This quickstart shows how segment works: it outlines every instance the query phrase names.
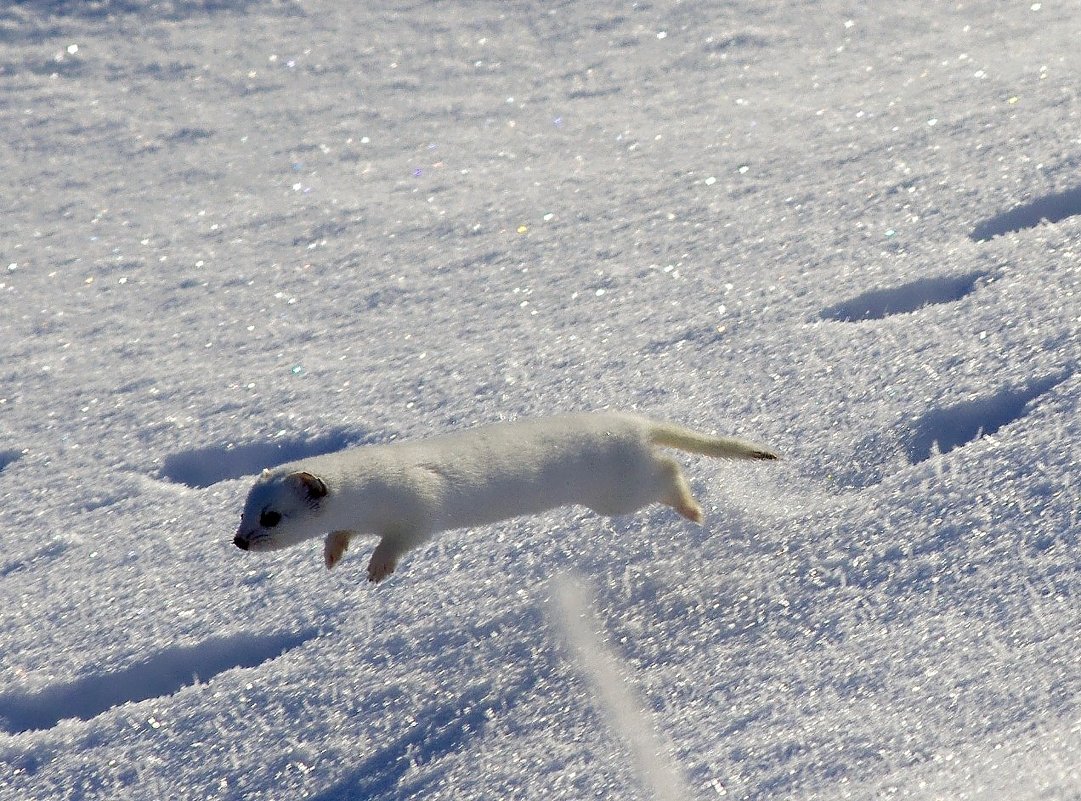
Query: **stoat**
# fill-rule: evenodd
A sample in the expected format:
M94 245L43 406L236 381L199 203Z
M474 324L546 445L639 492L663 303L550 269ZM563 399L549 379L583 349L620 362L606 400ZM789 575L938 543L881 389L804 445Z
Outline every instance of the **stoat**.
M652 503L664 503L695 524L703 520L702 508L693 497L677 462L657 449L662 446L720 458L774 460L778 454L763 446L735 438L715 437L629 413L599 411L488 425L419 441L357 447L264 470L248 494L234 545L244 550L265 551L278 550L326 533L324 555L328 570L339 562L354 536L367 534L380 537L368 565L368 581L379 582L394 571L401 556L442 530L478 526L576 503L608 516L630 514Z

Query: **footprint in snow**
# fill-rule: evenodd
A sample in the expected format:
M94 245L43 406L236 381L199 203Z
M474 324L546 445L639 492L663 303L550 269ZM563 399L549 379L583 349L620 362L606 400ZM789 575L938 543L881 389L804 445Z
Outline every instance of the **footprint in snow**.
M987 241L997 236L1036 227L1043 223L1056 223L1069 217L1081 214L1081 186L1067 191L1042 197L994 216L975 227L969 236L973 241Z
M296 437L280 437L262 442L236 443L192 449L170 455L163 462L160 475L165 480L197 489L205 488L222 481L256 475L264 469L297 460L338 451L351 446L374 441L375 437L363 431L342 429L311 439Z
M272 635L239 635L209 640L193 646L167 648L146 661L112 673L88 676L51 686L34 693L9 692L0 696L0 730L11 734L52 728L64 719L89 720L119 705L170 695L187 686L202 682L233 668L250 668L276 658L316 637L316 630Z
M895 469L917 464L976 442L1022 420L1036 408L1046 394L1069 377L1069 373L1036 380L1022 387L1009 387L972 399L930 409L911 419L898 422L891 430L876 432L862 439L842 467L833 472L833 480L841 486L857 489L869 487L881 482Z
M7 467L19 459L24 453L24 451L10 449L6 450L0 450L0 472L4 471Z
M823 310L819 315L824 319L843 322L854 322L883 319L888 316L913 312L929 305L957 302L974 290L981 282L989 277L986 272L972 272L961 275L920 279L892 288L872 290Z

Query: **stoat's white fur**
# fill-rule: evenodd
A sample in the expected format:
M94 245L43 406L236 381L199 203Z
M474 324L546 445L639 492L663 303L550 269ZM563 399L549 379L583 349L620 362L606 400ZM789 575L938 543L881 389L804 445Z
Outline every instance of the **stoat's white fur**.
M326 533L324 554L327 567L332 569L357 534L374 534L381 537L368 566L369 581L379 581L393 572L400 556L441 530L482 525L571 504L581 504L605 516L628 514L654 502L666 504L696 523L704 518L676 461L657 452L660 445L721 458L777 459L769 448L737 439L712 437L629 413L605 412L569 415L490 425L419 441L354 448L265 470L250 490L234 543L245 550L269 551L287 547Z

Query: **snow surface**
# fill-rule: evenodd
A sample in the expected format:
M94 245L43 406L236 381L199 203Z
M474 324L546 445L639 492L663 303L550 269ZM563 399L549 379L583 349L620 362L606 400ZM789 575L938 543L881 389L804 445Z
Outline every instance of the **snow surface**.
M1077 567L1081 441L1081 109L1077 3L638 2L352 2L348 0L22 0L0 8L0 799L650 799L632 745L575 653L552 607L553 577L573 569L593 604L597 652L609 654L666 752L655 759L678 773L695 798L1081 798L1081 572ZM363 547L327 574L318 544L261 556L230 545L246 486L261 467L304 455L528 415L607 406L638 410L710 431L758 438L785 452L783 464L741 466L681 456L709 519L701 529L660 508L612 522L576 508L439 537L378 588L365 583Z

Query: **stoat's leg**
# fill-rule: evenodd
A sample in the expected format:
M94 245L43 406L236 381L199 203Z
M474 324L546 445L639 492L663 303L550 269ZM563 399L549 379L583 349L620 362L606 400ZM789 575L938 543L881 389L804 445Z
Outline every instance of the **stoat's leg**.
M679 514L695 523L701 524L705 518L702 508L694 498L678 463L671 459L663 458L660 460L663 479L665 483L665 493L661 501L674 508Z
M351 539L355 533L350 531L339 530L330 533L326 536L324 544L324 553L325 563L328 570L332 569L341 559L348 547Z
M375 583L379 582L395 571L397 560L406 549L400 536L393 534L386 534L381 538L374 551L368 565L368 580Z

